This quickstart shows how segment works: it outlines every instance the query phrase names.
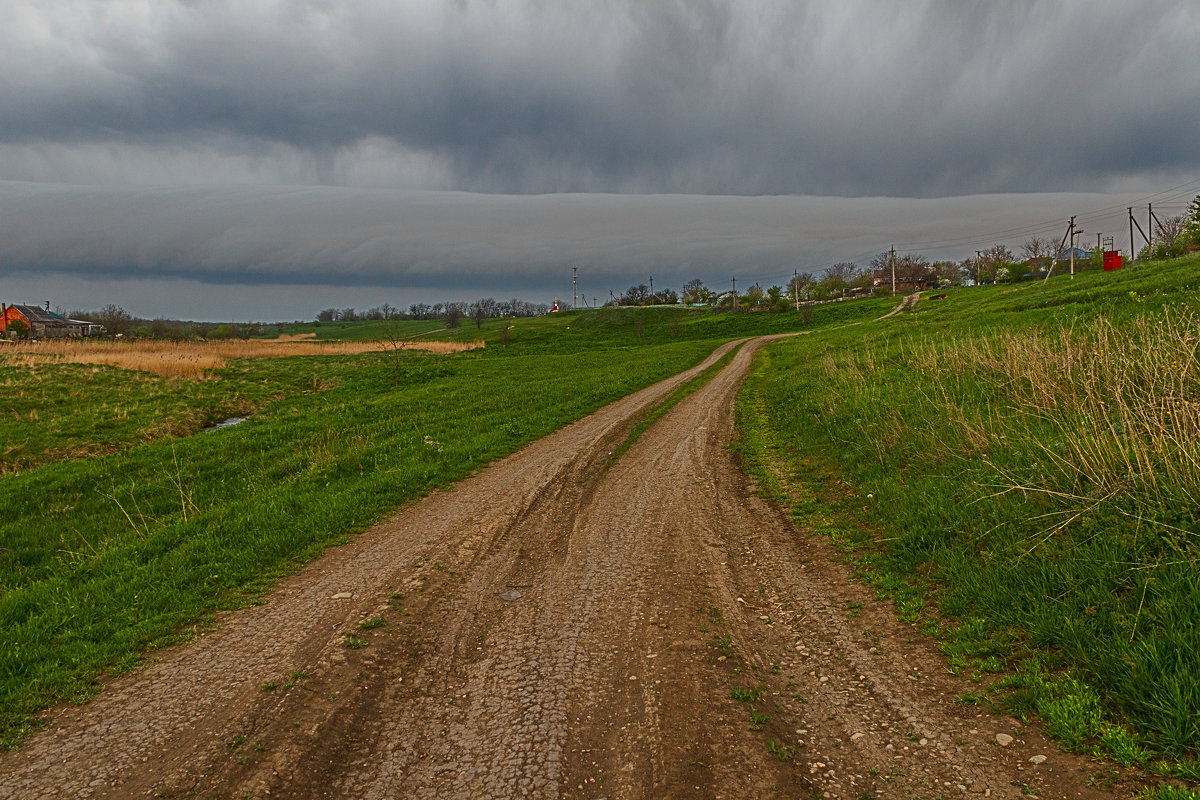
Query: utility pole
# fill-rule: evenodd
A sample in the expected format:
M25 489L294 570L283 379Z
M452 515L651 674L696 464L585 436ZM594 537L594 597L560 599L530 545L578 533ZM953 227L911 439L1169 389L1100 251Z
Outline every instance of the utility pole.
M1071 216L1070 221L1070 276L1073 281L1075 259L1074 255L1075 251L1075 216Z
M736 310L737 306L736 283L736 276L732 276L732 281L731 308L731 310Z
M578 308L577 276L577 267L572 267L573 273L573 304L572 309Z
M1043 282L1048 282L1054 268L1057 264L1063 247L1073 230L1075 217L1071 217L1070 224L1053 256L1045 278ZM1073 237L1072 239L1072 248L1073 246Z
M792 291L794 298L795 310L799 311L799 293L798 274L798 270L794 270L794 278L792 286Z
M1150 238L1142 229L1139 223L1132 213L1132 207L1129 210L1130 229L1131 249L1131 262L1135 254L1135 246L1132 232L1135 226L1142 236L1147 248L1150 244Z
M893 296L897 294L895 265L895 254L894 245L890 249L890 262L891 278L892 290L891 292Z
M1130 249L1130 262L1134 262L1135 252L1135 246L1133 233L1134 221L1132 213L1132 207L1128 207L1129 217L1129 227Z
M1160 233L1164 235L1164 241L1165 239L1165 231L1160 220L1156 216L1151 209L1150 214L1153 221L1158 227ZM1153 230L1151 230L1151 234L1153 234Z

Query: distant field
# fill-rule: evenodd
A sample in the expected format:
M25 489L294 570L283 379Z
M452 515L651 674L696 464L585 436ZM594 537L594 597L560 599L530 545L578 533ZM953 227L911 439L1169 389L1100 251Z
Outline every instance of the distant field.
M822 530L841 544L869 581L897 600L901 613L941 640L952 667L977 683L961 702L1002 705L1022 717L1040 717L1067 746L1196 781L1200 775L1200 516L1200 256L1139 265L1113 273L1092 272L1041 283L954 290L878 325L828 330L765 347L739 405L749 461L771 491L790 502L797 524Z
M13 365L33 366L48 363L104 364L122 369L148 372L167 377L202 378L225 366L231 360L242 358L276 358L303 355L347 355L395 349L420 350L437 353L461 352L483 346L483 342L408 340L394 341L317 341L306 334L281 336L275 339L239 339L173 342L158 340L132 340L128 341L55 339L15 343L6 347L7 361Z
M82 700L95 690L95 676L130 669L148 649L189 637L211 621L211 612L251 602L278 577L319 554L323 547L365 528L392 510L645 385L696 364L721 341L762 332L838 325L870 319L892 302L865 301L818 307L810 320L794 314L692 314L682 309L581 312L510 321L509 347L501 346L503 321L435 334L438 341L486 340L486 346L446 355L368 343L359 354L281 356L312 342L232 344L203 380L97 364L70 363L58 356L0 351L4 394L0 406L0 541L8 552L0 552L0 736L10 744L24 736L34 712L62 700ZM232 416L249 418L241 425L207 433L202 428Z

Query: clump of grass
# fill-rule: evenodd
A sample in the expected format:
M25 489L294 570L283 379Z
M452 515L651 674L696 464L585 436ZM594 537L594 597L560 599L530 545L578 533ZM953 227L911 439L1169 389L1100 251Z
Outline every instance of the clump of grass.
M731 688L731 698L740 702L758 702L762 696L763 688L762 686L749 689L745 689L738 687Z
M1003 334L925 347L923 360L937 380L978 380L1000 386L1010 405L994 410L999 418L970 420L960 410L953 419L978 449L990 449L1015 436L1040 458L1032 482L1015 475L1004 489L1042 492L1063 502L1070 511L1116 499L1130 503L1148 521L1155 522L1164 513L1200 503L1200 315L1188 307L1175 305L1157 317L1143 317L1120 327L1106 319L1046 334L1036 331Z

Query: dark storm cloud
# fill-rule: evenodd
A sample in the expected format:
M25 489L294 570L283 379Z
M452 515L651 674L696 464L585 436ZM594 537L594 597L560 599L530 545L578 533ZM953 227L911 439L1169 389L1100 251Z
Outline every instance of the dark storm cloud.
M1200 30L1200 9L1174 0L1075 2L660 2L370 2L152 3L40 0L9 5L0 34L0 177L32 181L305 183L522 193L568 191L934 196L999 191L1102 190L1139 181L1167 183L1200 170L1195 134L1200 88L1190 65Z
M1000 239L1016 247L1029 235L1057 233L1071 212L1092 232L1123 233L1125 197L1106 195L983 196L931 199L575 194L513 195L326 187L106 187L0 182L0 282L31 277L126 281L188 281L198 285L388 287L462 295L554 292L577 265L590 292L622 289L656 274L660 286L677 286L694 276L722 285L734 274L740 282L783 283L794 269L818 272L836 260L864 262L891 244L919 250L927 256L961 258Z

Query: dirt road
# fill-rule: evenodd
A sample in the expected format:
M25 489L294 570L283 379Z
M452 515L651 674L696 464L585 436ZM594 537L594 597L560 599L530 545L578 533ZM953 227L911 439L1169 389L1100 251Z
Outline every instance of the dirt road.
M282 582L264 604L227 616L198 642L166 651L136 675L116 679L87 706L59 709L22 749L0 755L0 798L82 797L493 798L1019 797L1028 789L1043 798L1128 796L1128 790L1087 784L1104 767L1059 752L1035 731L953 700L967 688L915 632L853 582L827 549L753 494L731 453L734 398L760 339L746 344L719 375L657 422L616 462L611 457L643 410L691 373L643 390L404 510Z

